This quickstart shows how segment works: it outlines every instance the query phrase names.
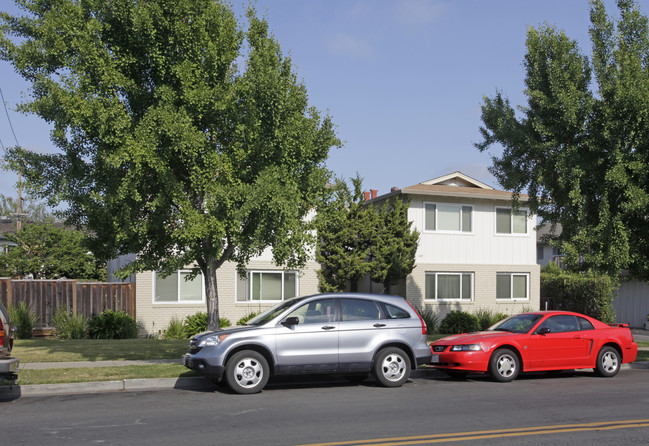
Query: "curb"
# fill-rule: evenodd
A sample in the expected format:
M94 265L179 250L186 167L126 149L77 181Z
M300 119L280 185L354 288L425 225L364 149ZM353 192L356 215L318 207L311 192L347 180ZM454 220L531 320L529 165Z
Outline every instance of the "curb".
M26 396L64 395L69 394L87 394L130 391L157 390L174 389L191 390L216 388L215 384L203 377L190 377L188 378L167 378L145 379L128 379L109 381L74 383L4 386L0 388L0 399L13 399Z

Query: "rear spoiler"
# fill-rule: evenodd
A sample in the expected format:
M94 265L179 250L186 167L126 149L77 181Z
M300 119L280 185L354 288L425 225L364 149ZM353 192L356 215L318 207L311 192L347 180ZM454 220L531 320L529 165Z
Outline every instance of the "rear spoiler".
M616 328L628 328L630 327L629 323L616 323L614 324L607 324L611 327Z

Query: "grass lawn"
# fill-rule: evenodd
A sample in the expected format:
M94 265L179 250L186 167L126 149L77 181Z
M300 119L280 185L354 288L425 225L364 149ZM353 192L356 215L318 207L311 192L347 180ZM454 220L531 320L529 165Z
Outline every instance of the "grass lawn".
M90 339L74 340L40 339L31 339L27 340L15 340L13 354L20 359L21 363L48 362L65 362L112 360L179 359L187 351L189 340L181 340L130 339L122 340L94 340Z
M103 367L83 368L72 368L37 370L20 370L17 383L20 385L89 382L106 381L128 379L167 378L190 377L199 375L179 364L155 364L157 365L135 366Z

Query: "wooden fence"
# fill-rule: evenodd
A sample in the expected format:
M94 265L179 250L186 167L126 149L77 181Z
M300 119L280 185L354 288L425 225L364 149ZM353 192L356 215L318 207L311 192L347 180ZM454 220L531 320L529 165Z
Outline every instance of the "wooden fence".
M79 282L75 280L16 280L4 278L0 278L0 300L6 307L23 302L27 303L39 318L36 327L52 327L52 317L59 307L66 308L71 314L89 317L108 309L115 311L124 311L135 317L135 283L111 283Z

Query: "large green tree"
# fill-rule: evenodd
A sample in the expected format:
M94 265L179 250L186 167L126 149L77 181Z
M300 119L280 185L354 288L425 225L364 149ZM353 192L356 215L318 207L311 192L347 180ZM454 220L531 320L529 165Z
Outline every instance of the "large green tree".
M323 267L319 270L321 291L344 291L349 283L352 292L358 291L358 282L368 276L372 281L383 284L385 292L390 293L392 286L405 279L414 267L419 235L417 231L410 228L412 224L408 219L409 204L403 202L399 196L387 201L381 206L371 202L365 202L362 190L362 179L358 176L352 180L352 189L342 180L338 180L335 187L331 189L330 199L326 206L322 206L317 217L319 242L316 257Z
M391 286L398 284L411 273L415 266L416 252L418 247L419 233L411 228L412 224L408 217L409 203L404 203L401 197L397 196L387 202L380 208L373 208L376 215L376 225L372 235L370 263L370 277L372 281L383 284L385 293L391 294Z
M621 268L629 268L636 277L649 279L649 101L649 36L646 16L642 15L634 1L618 0L619 17L615 20L608 15L601 0L593 0L590 5L592 57L583 54L575 41L550 26L530 28L527 35L527 52L524 62L527 105L516 111L502 93L484 99L482 110L482 141L476 145L481 152L493 146L503 147L502 154L493 158L492 172L504 188L518 192L527 191L530 197L529 205L547 222L562 224L561 245L568 264L576 268L595 269L616 277Z
M119 253L138 253L138 258L124 274L140 270L156 270L166 274L189 264L205 277L209 328L218 328L217 270L227 261L236 261L242 269L249 259L272 245L275 263L295 268L306 261L313 236L307 216L323 195L328 174L323 164L331 147L340 145L330 119L308 105L306 87L298 81L290 59L285 57L265 22L249 7L246 27L239 24L232 7L220 0L16 0L27 14L18 18L1 13L0 57L12 63L20 74L32 83L31 96L19 109L35 114L53 124L52 138L60 153L45 156L14 147L7 158L39 195L67 201L66 221L92 229L94 250L106 259Z
M0 275L11 277L22 277L30 275L35 279L57 279L61 278L76 279L105 280L106 274L105 263L98 260L87 250L85 234L79 231L55 226L51 223L32 223L27 225L18 233L6 233L5 237L15 244L6 254L0 256Z
M319 210L316 221L319 241L317 247L316 258L322 267L319 271L320 279L320 289L324 292L340 292L345 290L349 283L352 292L357 292L359 281L365 277L370 271L371 266L369 262L373 232L376 225L376 217L372 208L368 208L364 203L361 178L357 176L351 180L353 189L349 188L344 180L338 180L330 192L329 200Z

